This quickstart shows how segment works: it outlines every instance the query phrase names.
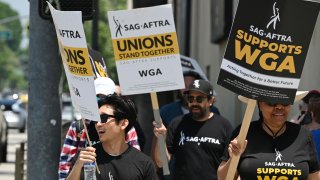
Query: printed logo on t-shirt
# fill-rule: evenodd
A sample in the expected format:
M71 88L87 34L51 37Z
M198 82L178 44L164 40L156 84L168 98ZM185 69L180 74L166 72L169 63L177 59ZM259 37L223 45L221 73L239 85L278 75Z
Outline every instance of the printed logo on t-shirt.
M108 177L109 175L109 180L113 180L113 176L109 170Z
M282 179L293 180L298 180L302 173L301 169L297 169L294 167L296 167L294 163L290 162L284 162L282 153L279 150L275 149L275 160L270 162L265 162L263 168L257 168L257 179L260 180L267 180L265 179L272 180L278 180Z
M180 137L179 146L182 145L184 145L185 137L183 131L180 132Z
M220 145L220 143L219 139L217 139L209 137L205 137L189 136L185 136L185 135L183 131L181 131L180 133L180 137L179 144L177 145L181 146L184 145L185 142L193 142L198 144L196 145L200 145L202 143L211 143Z
M278 152L276 148L275 147L276 156L275 161L279 161L278 160L282 161L282 158L281 160L282 156L282 155L279 150Z

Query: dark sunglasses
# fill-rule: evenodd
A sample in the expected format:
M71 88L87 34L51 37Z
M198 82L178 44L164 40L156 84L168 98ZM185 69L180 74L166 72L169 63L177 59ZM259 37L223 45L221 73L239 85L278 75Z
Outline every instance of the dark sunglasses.
M107 123L109 118L115 118L115 116L113 115L106 114L102 114L100 115L101 123Z
M205 98L206 98L208 97L200 96L195 96L197 97L192 96L188 96L187 98L189 103L193 103L195 99L197 103L202 103Z
M267 105L270 106L274 107L279 104L283 106L288 106L291 104L279 103L274 103L266 102Z

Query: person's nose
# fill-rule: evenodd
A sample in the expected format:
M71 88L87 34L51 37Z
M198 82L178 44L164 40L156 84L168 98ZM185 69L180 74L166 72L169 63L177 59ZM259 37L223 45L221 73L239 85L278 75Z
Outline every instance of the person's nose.
M275 108L278 109L283 109L285 106L282 104L279 103L275 105Z
M101 122L97 122L96 125L97 127L101 127L102 125L102 123Z

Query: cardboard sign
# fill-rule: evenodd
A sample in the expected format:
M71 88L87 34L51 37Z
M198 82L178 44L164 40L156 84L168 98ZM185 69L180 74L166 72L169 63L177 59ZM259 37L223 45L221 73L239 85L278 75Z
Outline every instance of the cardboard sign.
M152 7L128 10L114 11L109 11L108 14L115 58L118 75L122 91L124 95L155 92L181 89L184 87L184 83L177 39L171 5L163 5Z
M73 104L76 108L81 114L82 118L96 121L100 121L94 86L94 75L88 53L87 45L84 31L82 23L82 17L80 11L62 11L56 10L49 4L50 9L55 27L59 45L59 48L63 62L63 64L67 78L68 83Z
M263 0L243 0L239 2L238 7L222 64L218 80L218 84L236 93L252 99L282 103L293 103L299 84L302 71L319 10L319 4L311 1L285 1Z

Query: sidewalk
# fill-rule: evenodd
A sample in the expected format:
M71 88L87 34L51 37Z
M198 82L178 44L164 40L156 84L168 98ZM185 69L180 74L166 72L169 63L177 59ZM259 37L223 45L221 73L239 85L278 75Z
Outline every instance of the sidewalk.
M7 162L5 163L0 163L0 180L14 180L15 178L15 156L16 148L19 148L21 142L25 142L27 138L27 137L26 133L18 133L18 130L9 130L8 137L8 147Z

